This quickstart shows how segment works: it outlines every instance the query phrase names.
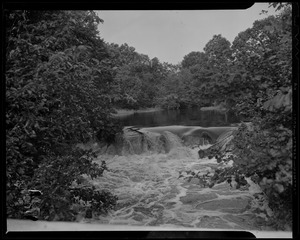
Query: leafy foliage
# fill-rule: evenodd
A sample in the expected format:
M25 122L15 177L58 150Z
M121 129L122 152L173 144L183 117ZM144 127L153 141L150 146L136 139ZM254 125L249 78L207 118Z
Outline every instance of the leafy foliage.
M38 218L45 220L55 220L74 221L81 210L85 212L90 209L95 214L99 214L107 212L107 210L112 209L116 203L117 198L108 192L102 191L87 183L82 185L83 179L82 174L85 174L93 179L101 176L106 167L104 162L100 168L97 163L92 163L92 159L95 157L93 153L77 149L70 150L65 156L56 156L48 155L40 165L27 187L31 189L42 189L42 195L38 199L38 204L35 204L35 208L39 208L39 213ZM16 209L8 208L11 212L7 213L20 217L25 217L21 214L25 211L20 211L12 212ZM24 209L28 203L24 202L19 206ZM86 204L79 204L83 201Z
M81 158L87 153L76 151L72 154L71 145L91 139L100 128L110 129L109 121L112 110L110 88L112 78L109 65L105 60L108 56L103 42L97 35L97 24L103 22L93 11L12 11L6 13L7 24L6 29L6 128L7 142L6 146L7 206L7 212L10 217L20 217L20 211L18 203L21 198L21 192L31 186L39 186L39 190L44 192L42 206L54 212L45 213L46 209L41 209L43 219L52 219L52 214L58 214L58 219L72 219L59 212L63 209L68 210L72 202L67 199L70 194L69 189L71 181L76 180L78 174L87 174L100 176L102 172L101 168L97 169L91 162L83 162ZM92 169L98 173L91 173ZM78 173L73 173L77 169Z
M204 53L192 52L184 57L182 64L183 69L189 72L193 81L189 82L195 94L191 101L198 100L198 106L205 105L205 99L209 105L215 102L224 102L246 120L252 122L252 129L247 128L246 125L242 125L237 132L234 139L235 151L235 167L248 176L258 175L258 182L268 197L274 213L273 226L279 229L290 229L292 224L292 139L292 90L291 86L292 76L292 15L290 3L271 3L271 5L281 12L276 16L271 16L255 22L252 27L238 34L232 45L220 35L216 35L209 41L204 49Z
M251 130L247 129L246 125L242 125L236 133L234 140L236 157L234 159L235 163L242 169L247 176L258 176L257 182L259 183L263 190L269 198L270 206L275 211L274 222L280 230L287 224L291 226L292 216L292 162L292 132L291 130L280 125L271 130L267 130L257 123L256 122Z
M231 62L232 58L232 51L230 47L230 42L219 34L220 35L214 35L212 39L208 42L204 48L205 54L207 57L208 63L211 67L223 72L227 70L228 66Z
M179 109L180 105L180 103L178 101L178 96L175 94L170 94L164 97L159 99L159 106L163 108L164 109Z
M292 97L291 86L292 74L291 15L291 7L287 3L280 14L276 17L270 17L254 23L253 28L247 30L238 36L233 44L236 48L238 42L241 43L241 36L248 36L243 41L243 48L239 47L238 49L243 49L244 53L250 54L250 61L245 59L245 55L241 56L241 59L237 53L237 63L243 66L247 73L253 80L249 83L253 83L259 91L252 89L246 97L240 100L236 107L238 111L252 121L253 128L249 129L242 125L236 135L234 141L237 148L237 157L236 162L238 166L244 170L246 174L251 175L255 173L259 176L258 182L266 194L269 198L270 206L274 212L273 225L280 230L291 229L292 221L292 119Z
M189 68L199 64L203 64L206 59L205 60L206 56L203 52L192 52L184 56L184 57L181 63L182 67L185 68Z
M158 94L159 88L161 85L167 74L168 68L159 62L157 58L150 59L147 55L137 53L133 47L129 47L126 43L120 46L116 44L110 44L109 47L111 56L112 56L115 71L113 88L115 93L114 103L115 107L121 108L134 109L152 107L155 105Z

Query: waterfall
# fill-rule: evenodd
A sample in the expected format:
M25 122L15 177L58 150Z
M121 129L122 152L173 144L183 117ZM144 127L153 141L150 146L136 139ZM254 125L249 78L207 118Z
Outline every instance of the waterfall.
M92 149L90 144L86 145L82 144L78 144L78 148L79 147L86 149L91 149L95 150L100 154L117 155L126 156L135 154L139 155L142 154L163 153L167 153L176 148L183 147L183 141L176 135L170 132L165 131L161 134L140 130L136 130L124 129L122 136L117 136L115 143L108 146L102 143L94 143Z
M171 132L165 131L161 134L157 133L140 131L141 132L136 132L132 133L124 132L123 139L124 143L122 147L122 155L142 154L145 153L166 153L170 152L170 150L175 148L182 147L182 140L177 136Z
M144 129L124 128L123 134L117 135L114 143L108 146L104 143L98 143L78 144L78 147L85 149L91 149L99 154L103 154L125 156L137 154L138 155L144 154L163 153L169 153L172 149L176 149L184 147L189 147L202 146L206 145L211 144L212 140L210 136L205 132L200 136L193 135L180 137L174 133L167 131L161 131L160 133L148 131Z
M182 144L182 140L176 135L168 131L165 131L161 136L161 140L163 141L165 150L166 153L171 152L169 151L175 148L178 148L183 146Z
M204 134L200 137L191 135L189 136L184 136L183 139L184 145L189 147L198 146L204 146L210 144L212 144L212 140L209 136Z
M103 172L103 175L96 179L90 179L97 188L112 191L118 198L116 209L92 221L104 224L121 224L151 226L180 226L202 228L249 229L259 229L272 214L265 199L261 195L261 188L250 179L246 178L249 188L242 189L230 186L226 179L217 182L212 186L207 186L206 179L209 184L210 177L217 173L216 169L222 169L226 167L230 167L230 163L218 163L216 158L199 158L197 147L201 149L207 149L215 140L219 147L226 146L226 151L230 146L231 134L234 129L230 127L206 128L191 126L165 126L161 127L145 128L140 129L131 127L124 128L122 134L117 135L114 143L108 146L104 143L90 142L76 146L86 149L97 150L98 156L93 161L100 164L106 162L108 170Z

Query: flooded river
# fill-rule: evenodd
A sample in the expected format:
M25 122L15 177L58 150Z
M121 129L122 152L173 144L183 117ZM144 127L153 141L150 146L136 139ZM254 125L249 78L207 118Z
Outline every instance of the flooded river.
M198 150L209 147L208 142L203 141L204 145L194 147L185 145L178 136L168 133L167 137L169 142L167 151L150 148L146 149L141 145L142 152L138 154L128 151L117 154L102 154L94 161L100 163L105 160L109 171L105 171L102 177L95 179L93 183L101 189L106 189L117 195L119 199L115 211L111 211L105 216L101 216L95 221L104 224L119 224L143 226L154 226L202 228L239 229L250 230L267 230L266 219L273 214L268 207L259 187L249 179L245 178L248 183L244 189L236 189L233 183L231 187L227 181L217 184L210 188L199 178L195 178L195 176L211 177L217 168L227 167L233 162L223 163L218 163L215 158L198 159Z

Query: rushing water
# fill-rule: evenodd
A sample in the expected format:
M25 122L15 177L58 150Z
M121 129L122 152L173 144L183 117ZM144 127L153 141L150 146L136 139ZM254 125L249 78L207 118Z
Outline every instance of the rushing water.
M202 111L198 108L191 108L189 109L168 110L164 110L149 112L141 112L123 116L118 117L125 126L151 127L158 126L176 125L195 126L209 127L214 126L214 127L221 126L229 126L230 124L239 123L239 118L232 112L222 113L215 111Z
M272 215L265 202L253 196L261 193L260 188L249 179L247 179L248 185L247 189L236 189L225 182L217 184L210 188L197 178L188 178L195 175L211 177L217 167L227 166L217 162L215 158L210 159L206 158L199 160L197 152L199 148L203 149L209 147L208 142L203 141L204 145L194 148L188 146L177 136L169 132L164 132L165 143L160 142L162 138L157 134L145 133L146 138L142 138L141 135L130 136L127 144L123 145L122 150L117 152L111 149L105 154L99 155L95 162L100 162L105 160L109 171L105 171L103 176L94 181L95 185L101 189L106 189L117 195L119 199L115 210L110 212L105 216L100 216L96 222L107 224L121 224L145 226L208 228L261 230L267 217Z

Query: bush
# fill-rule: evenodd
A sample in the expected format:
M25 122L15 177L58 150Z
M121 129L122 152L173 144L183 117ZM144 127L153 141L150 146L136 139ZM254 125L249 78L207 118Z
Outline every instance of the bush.
M162 98L157 101L159 107L163 108L164 109L178 109L180 106L179 100L177 95L175 94L172 94L168 95Z
M56 156L51 154L45 157L39 166L35 171L32 180L27 185L21 186L18 190L14 189L7 189L9 202L8 209L8 217L13 217L22 218L26 216L24 214L32 202L24 201L25 194L29 189L39 190L42 194L38 199L38 204L35 204L35 209L39 209L38 218L44 220L51 220L74 221L77 215L84 209L84 211L91 210L96 214L106 213L115 206L117 198L109 192L97 189L87 181L84 185L82 175L85 174L93 179L101 176L106 167L103 161L101 166L91 161L95 156L93 152L79 149L69 149L69 153L63 156ZM78 209L74 208L74 205L80 206Z
M269 198L270 207L275 211L272 223L277 229L286 230L290 230L292 225L292 134L292 89L291 85L292 77L292 5L289 3L273 3L272 6L281 11L277 16L273 16L254 22L253 27L239 34L233 43L233 48L237 50L238 68L245 72L241 75L243 94L237 99L235 109L240 114L250 120L253 124L252 128L247 128L246 125L242 125L237 132L234 139L234 143L236 147L236 157L235 161L241 170L250 176L257 172L258 176L257 182ZM249 40L257 39L261 39L262 35L266 39L264 48L259 46L252 48Z
M105 61L106 53L103 41L97 35L97 24L103 21L92 11L25 11L11 11L5 12L6 22L6 110L6 166L7 190L7 216L15 218L22 218L26 206L23 193L32 188L42 191L43 195L39 204L41 219L50 219L71 220L75 217L69 211L73 200L70 188L73 181L78 181L80 174L87 174L93 177L100 176L104 170L91 163L90 154L73 150L72 146L79 142L85 142L94 137L96 131L104 128L108 132L117 132L110 123L112 108L109 96L110 84L112 80L109 64ZM108 201L114 204L112 195L102 192L99 196L107 195L112 198ZM105 203L101 211L111 207Z
M247 176L251 176L258 175L257 183L259 184L268 197L271 209L274 211L273 224L276 228L283 230L291 228L292 224L292 131L280 125L272 129L265 129L261 127L262 124L255 123L249 128L243 123L234 134L233 144L235 145L235 152L236 157L234 161L242 172Z

